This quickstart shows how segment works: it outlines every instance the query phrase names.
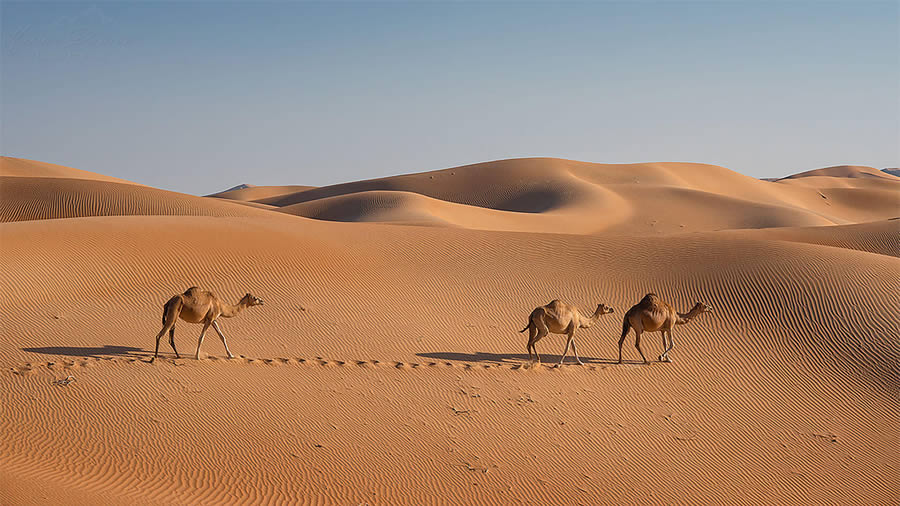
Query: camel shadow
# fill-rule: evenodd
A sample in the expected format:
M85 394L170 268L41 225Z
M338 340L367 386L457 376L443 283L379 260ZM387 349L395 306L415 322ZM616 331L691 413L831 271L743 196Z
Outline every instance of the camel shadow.
M97 358L104 358L112 356L143 358L151 354L141 348L115 345L104 345L100 347L78 347L56 346L25 348L21 351L50 355L71 356Z
M518 364L530 362L528 354L499 354L483 352L468 353L450 352L430 352L428 353L418 353L417 356L425 358L464 362L476 362L500 364ZM582 361L586 364L617 364L617 360L602 358L581 356ZM554 363L559 361L561 355L545 354L541 354L542 362L549 363ZM571 354L566 357L566 363L575 363L575 360ZM630 361L625 361L625 363L630 363Z

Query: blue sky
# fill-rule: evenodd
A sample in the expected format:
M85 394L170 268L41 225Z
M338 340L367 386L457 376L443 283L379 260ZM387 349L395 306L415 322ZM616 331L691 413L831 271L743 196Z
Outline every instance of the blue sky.
M598 162L691 161L719 164L754 177L778 176L824 166L848 163L886 167L900 164L900 25L897 2L592 2L402 3L173 2L19 3L0 3L0 148L3 154L67 165L187 193L206 194L240 183L321 185L512 157L551 156Z

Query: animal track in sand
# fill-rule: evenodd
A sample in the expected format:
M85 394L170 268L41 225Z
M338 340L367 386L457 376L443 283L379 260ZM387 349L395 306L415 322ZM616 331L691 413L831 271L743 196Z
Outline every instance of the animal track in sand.
M465 362L433 361L420 363L412 362L368 360L335 360L318 357L311 359L299 357L253 358L241 355L234 358L228 358L212 356L198 360L183 358L158 357L158 363L180 366L213 362L225 362L246 365L277 366L306 366L359 368L363 369L380 368L384 369L391 368L408 371L424 369L436 369L447 368L467 370L488 370L492 369L505 370L572 370L579 369L591 371L608 368L608 364L596 365L588 364L583 366L575 364L555 365L533 365L525 363L507 364L482 364ZM39 370L44 370L65 372L92 367L102 364L143 364L149 366L154 366L145 359L136 358L108 357L92 358L66 359L42 362L29 362L5 369L15 375L26 375Z

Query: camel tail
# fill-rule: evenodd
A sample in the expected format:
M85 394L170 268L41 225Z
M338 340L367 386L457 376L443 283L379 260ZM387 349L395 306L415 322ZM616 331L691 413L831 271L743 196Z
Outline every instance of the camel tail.
M166 324L167 316L170 312L177 312L177 308L175 307L179 302L180 300L177 296L172 298L164 304L162 319L163 326L167 325ZM177 319L177 314L175 316Z
M531 327L531 323L529 320L529 322L526 326L526 327L519 331L519 333L523 333Z

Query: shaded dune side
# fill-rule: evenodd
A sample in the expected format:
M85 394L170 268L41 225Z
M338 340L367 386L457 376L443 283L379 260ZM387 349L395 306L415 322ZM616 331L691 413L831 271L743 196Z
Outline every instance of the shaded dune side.
M671 187L652 187L638 189L618 188L617 193L599 191L591 204L577 205L551 213L524 214L452 203L408 192L370 191L320 199L274 209L304 217L328 221L442 225L484 230L541 232L581 234L604 232L616 234L653 234L697 231L795 226L830 225L830 220L803 211L759 203L693 190ZM636 207L631 204L636 201L641 202Z
M900 219L893 219L874 222L826 227L808 227L796 228L788 227L776 229L731 231L723 233L739 237L808 243L863 251L896 257L900 257Z
M209 195L207 197L219 198L238 201L251 202L278 197L284 195L309 190L315 188L311 186L295 185L286 185L284 186L251 186L239 189L220 192Z
M447 207L450 214L460 215L466 212L467 206L458 205L412 193L395 191L367 191L309 201L278 208L282 212L319 220L349 222L389 222L401 224L452 225L440 216L444 214L441 208ZM487 212L478 208L470 208L476 212Z
M267 212L227 201L197 197L143 186L82 179L17 177L0 177L0 191L4 197L0 201L0 221L6 222L81 217L128 215L197 215L220 216L252 216Z
M489 230L570 233L591 233L604 227L605 221L628 215L628 205L614 205L617 200L614 195L597 193L590 205L576 208L584 213L576 213L570 209L524 216L519 213L454 203L429 197L416 193L396 191L366 191L295 204L276 209L283 212L320 220L348 222L370 222L417 225L451 226L472 229Z
M627 202L633 203L636 209L630 219L609 227L606 231L615 234L633 234L648 235L711 231L733 229L758 229L775 227L818 226L834 224L830 219L802 209L752 201L720 194L678 187L664 186L637 187L633 186L618 186L613 189Z
M834 207L839 208L842 217L851 222L866 222L897 217L900 212L900 183L882 190L848 188L824 188L818 191L826 197L823 201Z

